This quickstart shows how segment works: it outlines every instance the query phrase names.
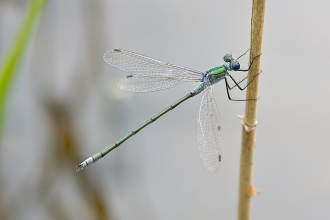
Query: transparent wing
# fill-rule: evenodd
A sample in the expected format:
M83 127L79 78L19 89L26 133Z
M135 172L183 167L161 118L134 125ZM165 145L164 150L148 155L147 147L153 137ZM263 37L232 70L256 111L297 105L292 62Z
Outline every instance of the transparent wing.
M138 75L131 75L124 78L123 78L118 81L117 86L120 89L124 91L133 92L150 92L162 90L174 87L182 83L184 82L180 79L174 78L167 78L163 77L163 78L160 77L156 78L146 77L142 77Z
M192 69L162 62L139 54L119 49L115 49L106 52L103 57L105 61L110 65L120 70L130 73L131 75L123 79L119 82L117 86L121 89L127 91L137 91L135 92L144 91L142 92L151 91L155 91L170 88L180 84L187 81L191 81L198 82L201 77L203 73ZM148 87L148 90L144 89Z
M220 123L219 115L215 101L214 101L211 87L207 87L204 91L202 95L198 116L197 123L197 141L199 153L201 159L204 166L208 172L213 173L219 169L221 161L221 152L219 139Z

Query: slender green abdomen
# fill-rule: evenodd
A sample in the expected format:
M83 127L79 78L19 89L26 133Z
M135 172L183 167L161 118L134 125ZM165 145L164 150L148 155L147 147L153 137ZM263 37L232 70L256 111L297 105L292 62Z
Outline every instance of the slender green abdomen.
M145 127L152 123L162 116L163 115L170 111L183 102L192 97L196 95L202 91L203 85L202 87L203 83L194 90L189 93L185 96L174 103L167 108L160 112L156 115L152 117L144 123L132 131L121 139L114 143L110 146L104 149L100 152L92 156L95 163L98 159L99 159L103 157L108 153L119 146L120 145L128 139L137 133Z
M99 152L88 158L77 166L76 169L77 172L85 168L93 163L94 163L103 157L111 151L116 148L128 139L133 136L145 127L152 123L162 116L176 107L188 99L198 94L202 91L203 91L205 86L203 85L206 83L202 83L185 96L174 103L167 108L157 114L138 127L116 142Z

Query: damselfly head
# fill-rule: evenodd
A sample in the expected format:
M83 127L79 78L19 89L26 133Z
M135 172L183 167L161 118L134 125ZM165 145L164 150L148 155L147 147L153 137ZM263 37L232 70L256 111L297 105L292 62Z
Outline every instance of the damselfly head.
M231 54L225 54L223 58L224 61L227 62L231 63L234 58L233 58Z
M240 69L240 65L238 61L236 60L232 60L231 62L231 66L232 70L237 71Z

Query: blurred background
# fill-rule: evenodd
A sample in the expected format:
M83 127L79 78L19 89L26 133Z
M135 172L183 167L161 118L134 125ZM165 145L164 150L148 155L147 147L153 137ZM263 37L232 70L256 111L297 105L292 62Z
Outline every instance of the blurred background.
M169 90L143 94L131 94L118 90L115 86L117 80L125 75L106 64L101 57L107 50L115 48L124 49L142 54L167 62L203 71L222 64L223 54L232 52L236 57L249 49L250 35L251 1L196 1L100 0L96 1L80 0L49 0L25 52L7 97L4 127L0 141L0 219L237 219L240 149L242 124L236 115L244 114L245 103L228 101L224 82L214 85L213 91L219 110L222 128L220 136L222 151L222 166L216 174L209 174L204 168L199 158L196 141L196 121L200 97L194 97L146 128L94 165L76 174L75 166L86 158L108 146L193 89L197 84L185 84ZM253 184L264 193L253 198L252 205L252 219L330 219L330 111L329 96L330 92L328 62L330 51L329 1L267 1L264 32L258 107L257 145L255 150ZM24 17L30 1L0 0L0 56L3 58ZM233 92L233 98L245 98L245 92ZM248 55L241 62L242 67L248 66ZM245 75L234 75L241 80Z

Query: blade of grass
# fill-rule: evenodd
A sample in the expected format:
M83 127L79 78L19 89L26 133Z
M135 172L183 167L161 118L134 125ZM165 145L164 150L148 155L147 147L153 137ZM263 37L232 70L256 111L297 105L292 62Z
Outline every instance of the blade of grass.
M8 97L10 86L15 76L20 63L24 54L25 49L29 42L30 37L32 34L34 29L38 22L40 15L44 8L45 4L48 0L32 0L29 5L26 14L22 23L14 39L0 63L0 138L1 136L4 124L5 115L6 101Z
M254 189L252 182L253 155L255 144L255 136L256 130L252 129L252 131L247 131L244 125L242 127L241 161L240 168L239 200L238 217L239 220L249 220L250 218L251 197L252 197L251 189ZM250 61L254 57L260 55L262 50L262 41L264 18L266 0L254 0L252 9L251 32L251 46ZM247 101L246 104L245 116L243 120L246 125L253 128L256 126L256 119L257 101ZM257 76L247 89L247 93L246 95L247 99L258 98L258 90L259 76ZM260 72L260 58L256 59L249 71L248 78L249 82L254 75Z

